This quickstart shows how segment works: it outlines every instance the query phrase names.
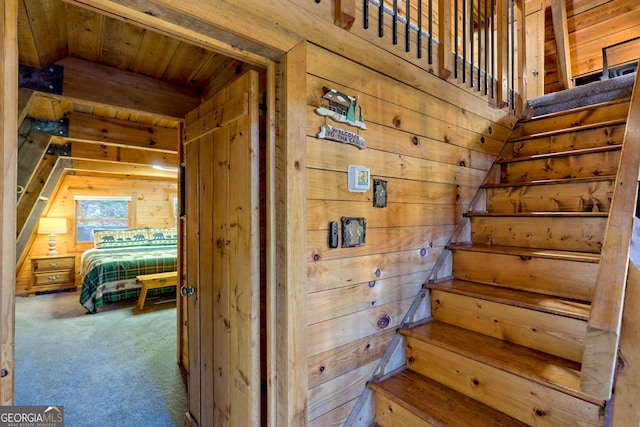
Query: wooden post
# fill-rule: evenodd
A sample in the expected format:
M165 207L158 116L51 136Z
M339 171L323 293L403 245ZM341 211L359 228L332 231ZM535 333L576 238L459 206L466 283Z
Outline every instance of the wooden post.
M306 213L306 92L306 42L302 42L285 55L282 62L282 94L281 129L276 168L277 183L276 204L276 214L279 219L277 226L276 258L279 268L277 272L276 320L278 327L276 334L276 371L277 417L276 426L307 426L307 379L305 342L306 328L306 261L305 257Z
M513 106L518 117L522 115L526 106L527 92L527 84L525 74L527 72L526 59L526 25L525 0L517 0L515 11L516 16L514 18L517 23L515 41L516 45L517 59L515 72L517 77L515 90L517 91L516 104Z
M335 0L335 24L339 26L344 29L350 29L355 21L355 17L356 9L355 0Z
M453 66L452 31L453 24L452 23L452 2L449 0L439 0L439 23L438 36L440 42L438 46L438 76L447 80L453 71Z
M0 225L0 258L1 262L0 273L0 378L0 405L14 405L14 339L16 271L15 255L17 163L18 101L18 63L17 26L18 0L4 0L0 5L0 75L0 162L3 168L2 191L0 199L0 214L2 218Z
M640 311L634 306L640 297L640 270L632 255L629 265L629 269L620 341L619 356L622 363L618 363L618 369L615 388L615 398L613 402L613 426L640 426L640 407L638 383L640 379Z
M565 0L551 0L553 26L557 49L557 62L559 78L559 85L562 90L573 87L572 80L572 71L567 23L567 19L566 4Z
M491 105L497 108L502 108L506 105L505 98L505 92L508 96L508 60L509 56L508 51L508 34L507 15L508 11L504 1L497 1L496 6L496 77L496 90L495 97L489 101Z

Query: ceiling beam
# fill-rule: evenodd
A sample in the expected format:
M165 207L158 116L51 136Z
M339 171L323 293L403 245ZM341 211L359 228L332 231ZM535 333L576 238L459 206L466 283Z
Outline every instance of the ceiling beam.
M175 168L177 168L179 162L177 153L169 153L146 150L141 150L136 148L123 147L77 141L71 142L71 158L76 159L94 160L110 162L115 162L121 164L129 164L152 165ZM60 144L64 143L63 139L56 137L52 137L51 143Z
M80 159L74 159L73 164L70 169L74 175L107 176L114 176L132 178L160 180L177 180L178 173L164 170L159 170L147 165L127 164Z
M256 37L255 26L250 25L245 28L238 27L236 19L229 24L229 15L246 16L247 12L238 8L231 7L229 11L220 10L220 20L225 26L232 25L232 32L226 28L213 25L211 21L202 17L200 13L186 13L178 8L182 5L177 2L172 5L166 5L167 1L147 0L62 0L68 3L89 9L126 22L134 22L142 27L243 61L255 65L268 66L270 62L264 59L277 60L289 49L281 49L273 48L273 39L266 43L260 37ZM286 28L279 25L277 34L291 36ZM240 35L239 31L248 32L251 37ZM296 42L301 40L297 37Z
M121 70L116 68L98 64L75 58L68 57L55 63L64 67L63 95L39 93L39 95L56 99L64 99L89 105L121 109L129 112L150 114L159 118L182 121L187 113L199 105L201 100L199 91L183 86Z
M77 141L132 148L136 148L176 154L180 140L179 129L156 126L142 123L103 117L77 112L72 112L67 117L69 121L69 136L61 139L70 142Z

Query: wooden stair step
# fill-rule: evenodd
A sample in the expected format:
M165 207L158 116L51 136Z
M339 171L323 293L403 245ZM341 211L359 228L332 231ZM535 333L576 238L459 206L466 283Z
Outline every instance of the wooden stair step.
M423 286L428 289L448 292L494 302L567 317L584 321L588 321L590 312L590 305L582 301L526 291L510 288L478 283L459 279L450 279L435 283L428 283Z
M599 263L600 259L600 254L572 251L568 251L544 249L505 246L493 245L488 245L465 243L457 243L446 246L446 249L453 250L480 252L487 252L513 255L528 258L532 257L554 259L594 263Z
M555 179L545 179L526 181L503 183L485 183L480 187L486 189L531 186L557 185L575 183L585 183L607 181L615 181L616 177L615 175L604 175L602 176L567 178Z
M512 427L526 426L527 425L456 391L410 370L406 369L380 382L368 384L370 388L376 392L376 421L380 427L392 426L403 427L438 426L485 427L495 426Z
M556 136L569 133L579 132L602 128L602 127L617 126L626 123L626 118L622 118L618 119L610 120L607 121L565 128L542 131L541 132L528 134L521 136L510 138L508 142L519 142L539 138Z
M572 306L573 301L562 300L554 296L527 295L521 293L528 292L515 289L503 289L478 283L458 284L459 279L453 279L453 284L448 280L441 283L427 285L430 291L431 315L434 319L490 336L511 342L578 362L582 361L584 350L584 338L587 331L588 322L583 314L583 303L578 301ZM573 317L564 314L569 312ZM559 301L558 307L553 305Z
M552 215L530 214L513 214L509 215L473 213L467 215L471 221L471 241L475 244L497 245L558 250L599 253L601 249L608 218L597 212L567 213L559 212Z
M558 179L616 175L618 171L621 153L619 146L601 148L567 151L559 154L555 153L504 160L499 165L501 182L509 182L532 181L550 179Z
M499 159L494 163L500 164L515 163L527 161L543 160L562 157L584 155L608 152L611 151L617 151L621 150L622 145L608 145L604 146L587 148L572 150L538 154L512 158L503 158Z
M608 212L573 212L559 211L537 212L515 212L497 213L481 211L469 211L463 215L467 217L519 217L523 218L544 217L560 217L565 218L569 217L584 218L604 218L608 217Z
M552 135L545 135L523 138L516 138L507 141L501 157L510 158L516 158L524 156L547 153L622 144L626 130L626 123L621 123L608 126L600 126L567 133Z
M404 328L399 330L404 336L442 348L467 358L520 377L598 406L604 406L603 401L580 391L580 364L572 361L523 346L434 320L431 320L411 328ZM408 355L408 367L412 368L412 356Z
M514 130L513 137L517 137L534 134L556 129L574 128L581 126L592 124L599 124L620 119L626 119L628 114L630 102L630 98L625 98L607 102L564 111L551 114L538 116L519 123Z
M571 212L609 212L615 183L615 177L603 180L583 179L572 179L537 182L532 184L510 183L503 183L499 185L487 185L483 187L486 193L486 211L495 213L502 212L525 212L548 211Z
M590 302L594 293L600 255L580 252L543 250L503 246L479 245L451 245L446 248L453 251L453 276L458 279L506 288L522 290L539 294Z

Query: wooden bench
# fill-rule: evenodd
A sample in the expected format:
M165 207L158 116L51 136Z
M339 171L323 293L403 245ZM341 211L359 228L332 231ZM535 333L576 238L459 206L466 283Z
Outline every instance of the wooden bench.
M177 286L177 271L173 271L171 272L167 272L143 275L136 276L137 280L142 284L137 305L138 309L142 311L146 298L147 290L173 286Z

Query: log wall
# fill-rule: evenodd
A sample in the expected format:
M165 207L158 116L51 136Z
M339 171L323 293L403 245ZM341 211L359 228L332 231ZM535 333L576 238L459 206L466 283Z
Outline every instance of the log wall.
M423 92L308 43L306 86L307 108L306 165L306 259L307 263L306 312L307 330L306 337L308 397L308 420L310 426L342 425L372 374L397 327L417 294L510 132L510 128L493 123L482 111L473 112L447 102L447 97L431 95L429 86ZM366 130L333 121L314 112L321 102L324 86L358 98L363 110ZM366 221L366 239L364 246L330 249L328 242L330 221L341 223L341 217L364 217ZM351 164L369 167L372 179L387 180L388 204L383 208L373 207L373 189L362 193L350 192L347 186L347 167ZM316 137L323 123L356 133L366 139L367 149ZM445 264L442 276L450 274L451 265ZM455 98L456 88L449 92ZM441 84L434 76L433 84Z
M82 278L79 273L80 265L80 259L82 252L93 247L93 242L75 244L75 224L74 220L75 210L74 195L109 196L131 196L131 228L144 227L175 227L175 219L173 215L173 197L177 195L177 184L175 180L152 180L86 176L66 175L59 184L42 216L59 217L67 218L68 234L57 236L57 249L60 255L71 254L76 255L76 285L81 286ZM31 272L31 258L35 256L45 256L48 251L48 236L36 234L25 261L17 276L17 295L25 295Z

